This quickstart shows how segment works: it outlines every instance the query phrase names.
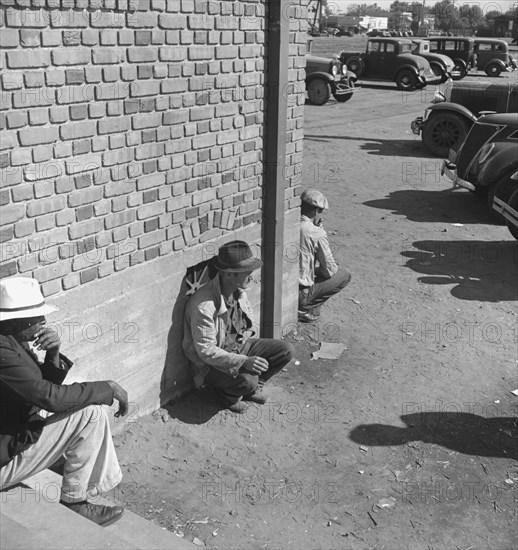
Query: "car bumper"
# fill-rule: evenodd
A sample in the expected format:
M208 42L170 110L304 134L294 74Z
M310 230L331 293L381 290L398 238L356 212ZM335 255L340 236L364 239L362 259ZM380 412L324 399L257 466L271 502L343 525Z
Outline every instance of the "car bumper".
M352 87L351 86L348 78L344 78L339 81L335 81L334 84L334 88L335 88L333 93L336 95L343 95L352 93L357 89Z
M518 227L518 212L509 205L497 197L495 197L492 206L493 209L500 214L509 222L516 227Z
M451 162L450 160L444 159L442 164L441 171L441 175L445 175L451 180L453 184L453 188L461 187L469 190L474 191L476 187L471 183L463 179L458 176L455 163Z

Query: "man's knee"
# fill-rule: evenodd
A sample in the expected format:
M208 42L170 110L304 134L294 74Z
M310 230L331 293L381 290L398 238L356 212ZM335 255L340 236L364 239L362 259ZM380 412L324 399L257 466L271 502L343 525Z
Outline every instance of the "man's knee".
M348 285L351 280L352 276L350 272L344 268L339 268L338 272L337 273L338 285L337 283L338 288L342 289L346 286Z
M282 341L283 347L283 351L285 358L287 364L295 355L295 349L292 343Z
M100 405L89 405L78 411L73 415L78 415L80 421L84 424L92 425L97 424L101 427L108 423L108 417L106 412L104 408Z

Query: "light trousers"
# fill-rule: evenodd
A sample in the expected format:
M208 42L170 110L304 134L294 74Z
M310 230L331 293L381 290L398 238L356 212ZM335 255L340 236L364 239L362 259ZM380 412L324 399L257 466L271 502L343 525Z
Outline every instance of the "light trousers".
M122 476L112 439L108 418L105 409L99 405L90 405L76 412L54 414L48 417L39 440L24 451L16 456L6 465L0 469L0 489L6 489L51 466L63 456L65 461L61 494L61 500L68 502L77 502L98 496L112 489L121 482Z

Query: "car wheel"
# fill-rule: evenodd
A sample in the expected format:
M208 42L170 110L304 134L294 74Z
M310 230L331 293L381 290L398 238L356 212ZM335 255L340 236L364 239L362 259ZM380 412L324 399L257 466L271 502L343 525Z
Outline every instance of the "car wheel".
M354 92L351 91L350 93L340 94L333 94L335 99L339 102L345 102L351 99L354 93ZM354 87L354 82L350 81L349 86L352 90Z
M417 82L417 77L412 71L408 70L402 70L397 74L395 79L398 89L405 91L410 91L415 89Z
M495 63L490 63L485 69L486 74L491 77L499 77L502 71L501 67L497 64Z
M365 67L363 62L360 58L354 57L347 60L346 64L348 69L349 70L356 74L356 76L360 76L363 72Z
M433 114L426 122L423 129L422 136L423 143L425 147L432 155L440 157L447 157L450 149L452 148L456 149L464 140L468 132L468 126L465 120L457 114L447 113Z
M331 95L331 89L329 83L322 79L314 79L308 84L307 89L308 97L311 103L315 105L324 105L330 99Z
M515 190L511 196L508 201L509 206L511 206L514 210L518 211L518 189L515 189ZM510 232L515 239L518 240L518 228L510 223L511 222L507 221L507 226Z
M494 216L501 220L505 220L501 215L492 208L494 198L497 197L506 203L510 197L517 188L517 182L511 179L510 175L506 175L498 180L496 182L489 186L487 196L488 205L490 210Z
M452 80L459 80L465 77L467 73L467 67L464 61L460 59L456 59L455 61L454 59L454 65L453 72L457 73L454 77L452 74Z

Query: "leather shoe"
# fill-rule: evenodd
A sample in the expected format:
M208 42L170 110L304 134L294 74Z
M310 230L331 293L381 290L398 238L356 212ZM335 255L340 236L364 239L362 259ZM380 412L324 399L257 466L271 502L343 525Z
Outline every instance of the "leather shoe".
M317 321L319 317L308 312L299 311L298 314L298 318L299 322L309 323Z
M247 408L247 406L243 401L239 401L235 403L229 405L228 404L226 408L232 412L239 414L243 414Z
M267 396L261 391L257 391L253 393L243 397L244 400L253 402L257 404L261 404L261 405L265 404L268 400Z
M101 526L106 527L114 523L121 518L124 512L124 507L120 506L108 506L92 504L85 501L74 503L70 503L59 501L73 511Z

